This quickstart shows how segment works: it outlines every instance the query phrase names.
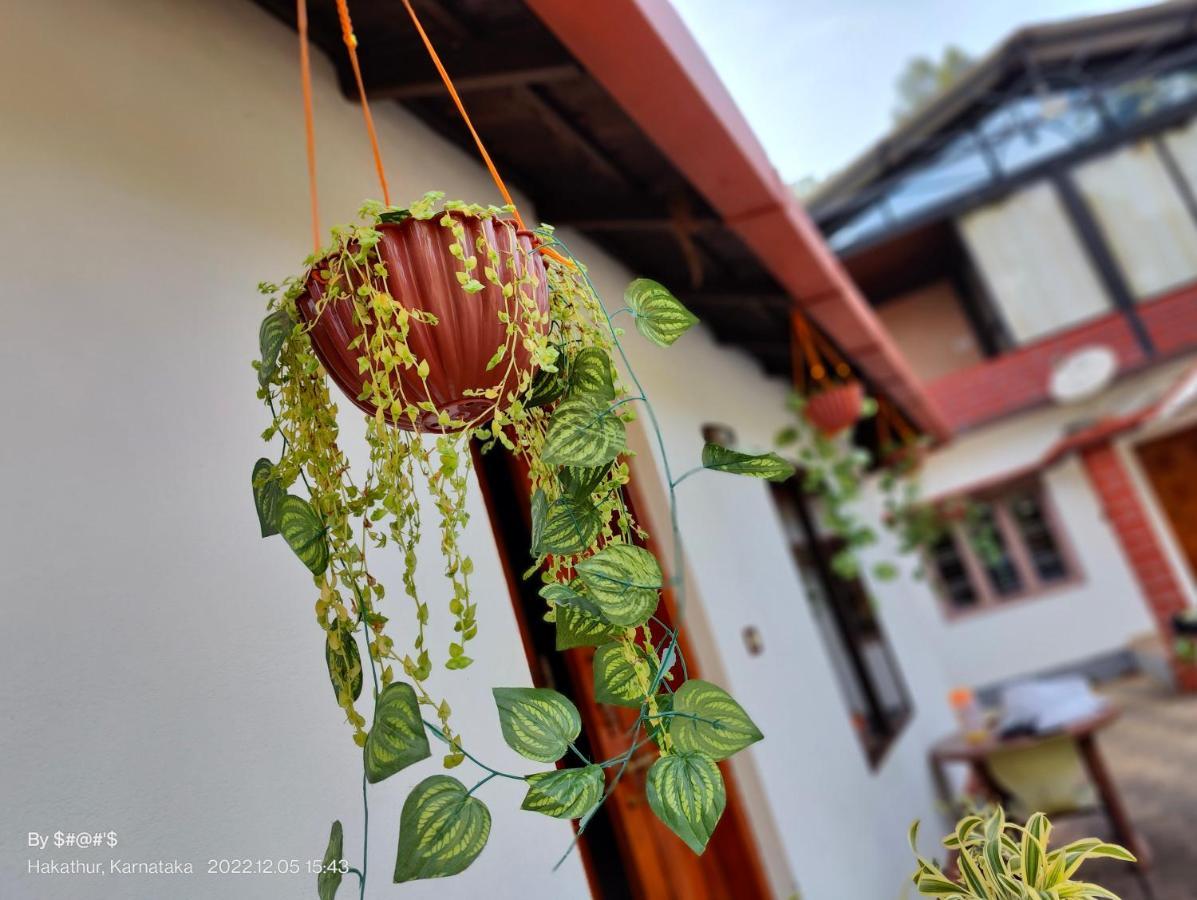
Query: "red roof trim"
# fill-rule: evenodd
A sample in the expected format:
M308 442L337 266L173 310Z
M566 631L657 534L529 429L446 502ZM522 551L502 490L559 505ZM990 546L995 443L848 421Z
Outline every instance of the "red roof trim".
M902 355L797 202L791 190L780 180L752 131L695 40L667 0L608 0L598 3L569 0L525 0L531 8L672 161L740 237L790 295L796 308L810 307L809 315L839 346L853 348L853 359L871 382L890 396L924 431L941 440L950 433L944 417L921 388Z

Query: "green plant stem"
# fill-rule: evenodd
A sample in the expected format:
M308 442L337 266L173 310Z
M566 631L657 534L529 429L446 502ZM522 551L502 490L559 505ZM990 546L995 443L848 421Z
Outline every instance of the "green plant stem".
M508 773L495 769L482 762L459 745L456 748L467 758L476 765L495 776L521 781L525 781L525 776ZM450 742L439 728L426 720L422 720L425 727L444 743L450 744Z
M704 466L697 466L685 472L673 481L673 487L675 488L691 476L699 472L705 471L706 467Z
M579 750L575 744L572 741L568 743L569 748L579 760L586 765L590 765L590 760Z
M499 773L492 772L484 777L472 787L469 790L466 795L468 797L473 794L475 790L476 790L497 776Z

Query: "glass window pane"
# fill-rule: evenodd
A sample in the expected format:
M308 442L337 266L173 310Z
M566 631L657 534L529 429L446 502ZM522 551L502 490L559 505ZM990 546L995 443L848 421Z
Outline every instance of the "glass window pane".
M973 607L979 602L979 597L968 575L967 569L954 540L950 535L944 535L931 549L931 562L936 574L940 588L949 603L955 608L966 609Z
M1007 506L1040 582L1051 582L1060 580L1068 576L1067 565L1037 492L1030 490L1013 495L1009 500Z
M1197 279L1197 228L1178 190L1152 143L1144 141L1086 163L1075 170L1078 185L1092 209L1136 298L1147 299Z
M990 504L976 504L973 518L968 527L969 537L976 555L984 567L986 575L995 595L1003 599L1018 593L1023 589L1022 579L1009 551L1005 538L998 525L994 511Z
M1112 307L1051 183L1038 183L1018 191L1001 201L970 211L958 221L968 248L1011 335L1021 344L1070 327L1109 312Z

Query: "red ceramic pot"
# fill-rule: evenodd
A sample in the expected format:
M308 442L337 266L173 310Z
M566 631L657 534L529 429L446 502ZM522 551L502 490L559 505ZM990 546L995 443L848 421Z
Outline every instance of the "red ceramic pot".
M820 432L829 437L837 435L857 422L862 414L864 395L863 387L860 382L853 380L827 388L809 397L804 409L805 416Z
M406 219L398 224L383 223L376 226L382 237L376 251L387 268L386 288L394 300L407 308L424 310L438 317L436 326L412 320L407 341L414 356L429 361L428 395L414 369L395 368L394 377L406 396L416 402L427 397L453 419L471 421L486 413L495 402L478 396L467 396L467 392L499 387L501 397L518 385L519 377L532 363L522 342L515 349L515 366L510 368L505 360L489 372L485 369L497 348L507 342L506 328L497 315L506 307L501 288L480 277L484 261L479 258L479 278L485 285L481 293L465 293L457 279L462 263L449 252L456 238L437 220ZM356 318L352 298L343 294L318 311L325 285L315 269L309 273L306 291L296 302L304 321L312 324L310 335L314 350L332 379L357 407L374 416L375 405L359 399L368 377L358 372L358 359L365 341L350 349L350 342L364 330ZM511 284L528 272L536 277L536 286L527 285L541 311L548 312L548 288L543 260L535 248L531 232L519 231L503 220L482 219L454 211L464 228L467 247L474 248L479 237L500 254L500 281ZM387 412L386 419L404 430L441 433L450 430L439 426L436 414L423 411L415 421L404 414L395 419Z

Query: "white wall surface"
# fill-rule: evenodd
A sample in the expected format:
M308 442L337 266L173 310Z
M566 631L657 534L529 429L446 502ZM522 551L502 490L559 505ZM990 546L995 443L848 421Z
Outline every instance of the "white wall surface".
M0 659L1 898L288 898L312 893L311 877L203 875L209 857L318 858L335 817L345 822L347 857L361 860L360 756L330 697L310 580L281 542L259 540L247 476L265 423L249 365L263 308L253 285L291 272L308 247L307 194L293 34L244 0L189 4L65 1L7 9L0 40L1 94L4 282L0 369L10 393L0 463L7 478L0 540L8 643ZM890 604L881 611L917 709L879 770L871 773L853 731L764 484L705 473L682 487L682 518L695 588L688 618L707 673L744 702L768 737L734 762L778 897L800 887L806 900L838 900L848 871L861 897L896 897L911 866L904 836L910 819L936 820L924 756L929 740L950 728L940 663L924 649L930 612ZM481 791L496 821L489 845L472 869L449 881L391 886L399 809L409 787L438 768L427 762L371 789L370 897L581 898L588 892L576 854L555 876L548 870L570 838L569 825L519 811L520 786L498 780ZM658 410L678 471L697 464L704 421L731 424L745 445L766 446L784 416L784 387L696 330L666 352L629 337L630 350ZM486 518L476 491L466 543L476 562L480 628L475 668L439 678L470 749L505 769L530 769L501 742L489 690L491 683L528 684L529 677ZM326 224L350 219L361 198L377 195L358 108L339 99L329 66L315 57L321 199ZM437 187L464 198L491 200L494 191L480 168L391 104L375 113L396 199ZM124 859L190 859L201 873L189 878L35 879L25 874L30 853L27 831L117 830ZM565 235L615 307L630 275L576 235ZM750 624L765 636L764 654L750 657L739 635ZM425 552L424 589L437 597L436 546ZM660 477L647 454L637 467L642 478Z
M312 581L281 541L259 539L247 481L266 421L250 367L263 306L254 285L292 272L310 247L295 35L245 0L191 4L73 2L8 5L0 33L3 205L0 239L5 270L0 361L8 396L0 461L6 482L0 538L8 641L2 659L0 896L8 900L314 897L313 876L210 876L207 858L320 858L334 817L344 821L346 855L361 862L361 754L334 704L315 622ZM589 894L577 854L555 876L549 870L573 837L568 823L521 811L519 783L494 780L479 792L494 816L493 837L473 867L453 880L392 885L400 807L411 785L441 768L431 759L371 788L370 897L583 898ZM537 771L502 742L489 687L531 683L486 517L476 491L467 539L481 587L476 665L463 674L439 676L469 747L507 771ZM361 199L377 194L358 108L339 99L330 68L317 56L316 102L324 224L351 219ZM431 187L489 200L495 193L483 171L390 104L377 112L396 197L415 197ZM199 874L189 877L27 877L30 856L108 860L109 851L29 853L27 831L117 830L124 859L191 859ZM434 609L443 608L437 545L428 543L422 582ZM379 554L384 573L397 581L393 555ZM408 635L406 607L395 613L398 634ZM468 762L453 774L474 779Z
M1135 579L1079 460L1073 457L1044 472L1044 482L1063 534L1080 568L1080 579L1031 598L948 619L930 581L913 579L914 560L904 561L902 578L894 583L873 585L885 608L899 605L923 617L927 645L940 648L950 680L960 685L984 685L1073 663L1123 649L1130 639L1155 627ZM1079 406L1045 408L973 431L931 455L923 471L924 497L934 497L1011 472L1037 461L1070 425L1090 421L1103 414L1133 411L1153 402L1192 363L1192 359L1176 361L1122 381L1093 400ZM1174 541L1157 514L1153 519L1159 537L1177 558ZM1152 498L1141 490L1139 495L1151 505Z

